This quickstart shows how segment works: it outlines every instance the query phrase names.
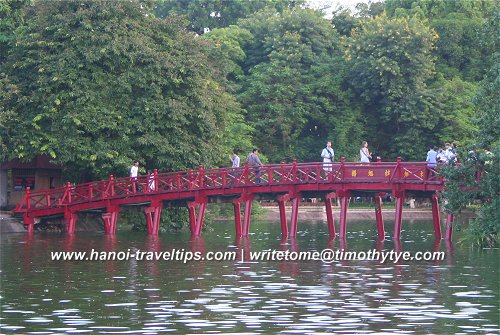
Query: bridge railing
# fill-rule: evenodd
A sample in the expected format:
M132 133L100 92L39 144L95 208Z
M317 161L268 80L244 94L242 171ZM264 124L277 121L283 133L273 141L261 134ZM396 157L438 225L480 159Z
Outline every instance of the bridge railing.
M442 184L442 178L438 176L438 171L427 167L427 162L394 162L358 163L342 162L325 163L317 162L311 163L271 164L258 167L245 166L238 168L223 168L204 170L202 166L197 170L161 173L155 172L150 175L139 176L133 179L129 177L121 178L110 177L110 179L74 185L67 182L66 187L32 192L27 190L25 198L15 209L19 212L29 210L64 206L79 203L97 201L107 199L145 195L153 193L186 192L195 190L276 185L330 183L419 183Z

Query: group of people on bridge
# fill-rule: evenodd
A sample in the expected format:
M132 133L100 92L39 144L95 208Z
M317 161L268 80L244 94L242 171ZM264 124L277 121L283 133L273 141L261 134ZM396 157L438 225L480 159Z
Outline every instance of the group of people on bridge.
M436 168L438 163L442 163L446 164L457 161L457 155L453 143L446 143L444 150L442 146L430 146L427 155L426 161L429 168ZM321 153L321 157L323 161L323 169L326 171L332 171L332 164L335 158L335 151L333 150L331 141L327 141L326 146ZM246 157L245 162L248 163L248 166L254 168L257 177L256 182L260 182L259 174L260 168L263 164L259 157L259 150L255 147L250 154ZM363 141L359 153L361 163L369 163L374 160L373 153L369 151L367 141ZM234 150L232 155L230 158L231 168L235 169L240 167L241 161L238 150ZM130 170L130 176L133 180L137 179L139 168L139 163L136 159ZM152 176L152 172L148 170L148 175ZM376 159L380 159L378 156Z

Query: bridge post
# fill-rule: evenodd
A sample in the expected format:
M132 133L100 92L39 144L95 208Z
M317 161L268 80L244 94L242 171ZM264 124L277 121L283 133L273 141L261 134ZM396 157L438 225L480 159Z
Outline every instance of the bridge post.
M158 235L160 223L161 214L163 207L163 203L160 201L153 201L155 202L151 202L151 206L147 207L144 208L144 214L145 214L148 233L150 235Z
M454 214L450 213L449 213L447 217L446 223L445 238L446 241L450 241L452 240L453 226L454 218Z
M204 170L203 165L199 165L199 187L202 188L203 188L204 184Z
M37 220L36 218L29 217L25 214L23 217L24 224L27 225L27 232L29 233L33 233L34 229L34 226Z
M234 199L232 203L233 205L234 214L235 230L235 234L237 238L238 238L242 236L242 231L241 212L241 200L239 199Z
M158 170L156 169L154 169L153 176L153 181L154 185L153 190L154 192L158 191L158 185L159 187L158 180Z
M70 182L66 182L65 188L65 192L68 192L66 193L67 195L67 202L70 203L71 203L72 199L71 190L71 184Z
M246 238L249 234L249 230L251 221L251 214L252 204L254 197L254 195L248 195L244 197L245 204L244 213L244 219L242 229L242 236Z
M375 196L375 201L376 205L375 210L377 229L378 237L379 240L384 240L385 238L385 231L383 219L382 208L382 196L386 193L377 193Z
M194 236L194 234L196 223L196 212L195 207L196 209L196 203L194 202L187 202L188 213L189 215L189 220L191 236Z
M104 225L104 230L106 235L111 234L115 234L116 230L116 224L119 211L119 207L117 206L109 206L106 213L102 213L101 217L103 221Z
M284 194L286 195L281 195L277 197L277 199L280 215L281 232L282 238L286 239L288 236L288 226L287 222L285 204L289 199L289 194Z
M433 220L434 230L435 240L439 241L440 240L442 239L442 235L440 223L439 201L438 193L434 193L431 200L432 204L432 208Z
M189 215L191 234L192 237L201 236L201 232L203 224L206 207L208 202L207 199L199 199L194 201L187 203ZM199 211L196 214L196 208Z
M301 193L295 193L292 199L292 210L291 217L290 232L289 234L291 238L295 238L297 233L298 215L298 211L301 198Z
M327 225L330 239L331 239L335 238L336 234L334 222L334 219L332 211L332 199L336 197L336 193L334 192L330 192L325 195L325 207L327 219Z
M66 226L66 230L69 235L73 235L75 231L76 221L78 217L76 213L68 211L64 213L64 217Z
M403 191L395 191L394 190L393 195L396 199L395 217L394 230L394 234L393 236L395 240L399 240L401 235L402 219L403 204L405 196L405 192Z
M340 217L339 236L341 240L346 238L347 211L349 202L350 195L351 197L351 192L349 191L341 191L336 194L340 196L340 204L341 208Z

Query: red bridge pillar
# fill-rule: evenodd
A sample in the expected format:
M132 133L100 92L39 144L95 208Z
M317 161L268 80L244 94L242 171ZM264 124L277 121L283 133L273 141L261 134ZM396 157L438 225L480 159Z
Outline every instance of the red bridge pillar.
M117 206L109 206L111 207L107 207L107 212L102 214L101 216L104 224L104 228L105 234L115 234L116 230L116 225L117 219L119 212L119 207Z
M152 201L151 206L147 207L144 208L144 214L145 214L148 233L150 235L158 235L160 223L161 214L163 207L163 203L161 202L153 202Z
M288 225L286 215L285 203L289 200L290 197L288 193L284 195L280 195L277 199L280 215L281 232L282 238L286 239L288 236Z
M395 241L400 239L402 223L402 218L403 204L405 197L405 192L403 191L395 191L394 190L393 195L396 199L395 217L394 230L394 237Z
M187 203L189 215L190 226L191 232L191 236L195 237L196 236L201 236L201 232L204 220L205 211L208 203L207 199L201 199L191 202Z
M330 192L332 193L327 193L325 196L325 207L327 219L327 225L330 239L332 239L336 237L336 232L334 222L334 217L332 211L332 199L336 198L336 193L334 192Z
M73 235L75 231L76 221L78 217L76 213L67 211L69 212L65 212L64 217L66 226L66 230L68 234Z
M250 225L251 221L251 215L252 203L254 199L254 195L247 195L243 196L243 198L244 203L245 201L244 214L244 219L242 227L242 236L246 238L249 234Z
M234 212L235 228L235 234L237 238L241 237L242 235L242 231L241 212L241 200L237 199L236 199L232 201L233 205Z
M376 220L378 239L380 240L384 240L385 238L385 229L383 220L382 207L382 196L386 195L384 194L386 193L377 193L375 197L375 204L376 202L375 210Z
M435 240L439 241L440 240L442 239L442 235L440 223L439 201L439 198L437 193L435 193L432 197L431 201L432 203L432 208L433 220L434 230Z
M298 215L298 211L301 198L301 193L297 193L293 195L292 202L292 208L291 219L290 230L289 234L291 238L295 238L297 233Z
M36 218L29 217L25 214L23 217L24 224L27 225L27 232L29 233L33 233L34 229L34 225L40 220Z
M339 235L340 239L345 239L346 237L347 212L349 201L350 195L351 197L351 192L349 191L338 191L337 194L340 198L340 203L341 209L340 216L340 220Z
M447 217L446 223L445 238L447 241L451 241L452 239L453 228L454 214L450 213L449 213Z

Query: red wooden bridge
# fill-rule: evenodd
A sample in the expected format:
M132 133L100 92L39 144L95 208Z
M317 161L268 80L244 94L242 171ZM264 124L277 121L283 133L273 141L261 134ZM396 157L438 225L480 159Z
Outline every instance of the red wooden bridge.
M375 214L377 231L380 239L386 238L382 213L382 197L389 192L396 200L394 238L399 240L401 232L403 205L406 195L411 192L413 196L432 198L435 239L442 239L437 191L443 190L443 181L434 169L429 168L425 162L388 162L356 163L342 161L330 163L301 163L266 165L259 168L246 166L237 169L227 168L204 170L202 166L197 170L163 173L155 172L148 176L140 176L136 179L128 178L116 178L74 185L67 183L65 187L31 192L27 190L24 200L16 207L15 212L22 213L29 232L33 232L34 224L42 218L64 216L68 233L74 233L78 212L101 211L106 234L114 234L120 210L132 206L142 206L146 219L148 233L154 235L158 234L161 212L165 206L188 206L191 234L196 237L201 234L207 203L233 203L236 236L247 236L250 230L252 200L276 200L280 211L281 230L283 237L296 238L299 206L301 198L320 198L324 200L330 238L337 236L332 211L332 199L339 198L340 212L339 237L343 240L346 236L348 200L352 196L371 196L375 198ZM285 207L287 200L292 202L290 228L288 224ZM451 222L454 218L450 215L447 221L446 238L451 239ZM242 221L241 206L245 207Z

